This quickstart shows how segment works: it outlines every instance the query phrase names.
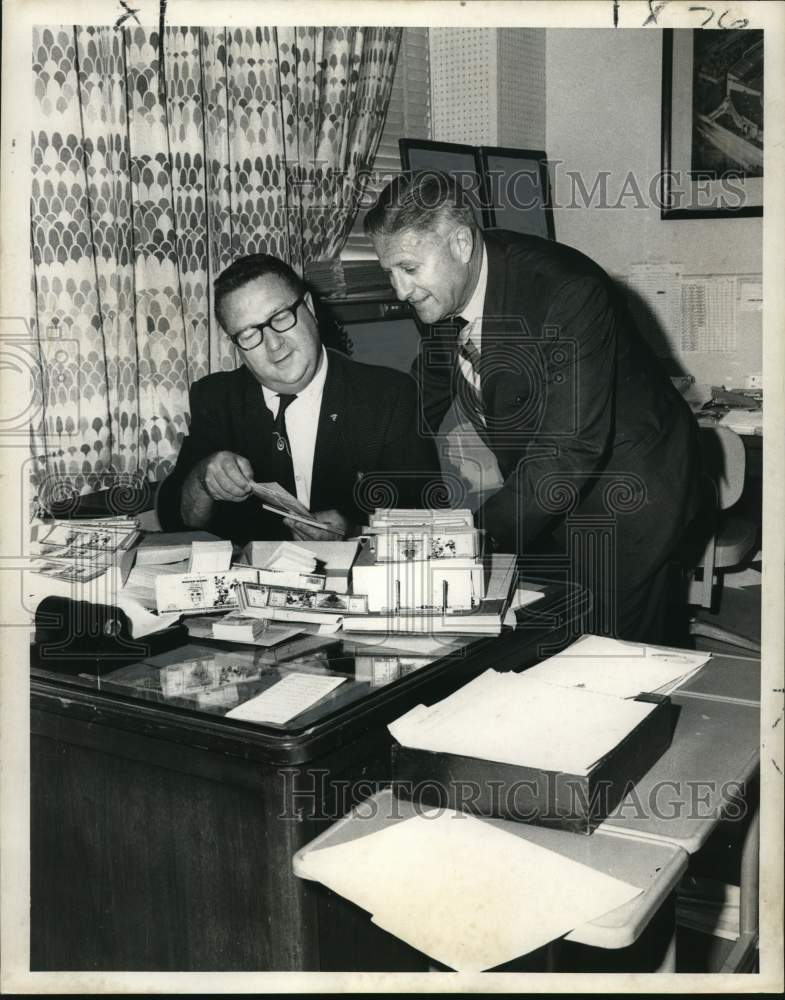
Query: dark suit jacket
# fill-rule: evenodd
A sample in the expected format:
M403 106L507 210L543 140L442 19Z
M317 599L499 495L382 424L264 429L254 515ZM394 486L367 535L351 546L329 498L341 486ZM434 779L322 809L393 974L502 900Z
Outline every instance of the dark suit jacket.
M564 526L565 514L611 516L616 533L620 586L652 573L672 552L687 521L695 514L698 504L698 466L697 427L689 409L634 326L625 303L604 271L581 252L548 240L497 230L483 233L488 255L488 280L483 319L480 373L487 428L482 435L496 456L505 481L503 487L486 501L478 514L483 524L505 549L525 553L546 533ZM430 328L419 363L426 420L431 431L436 431L459 384L454 363L455 332L440 326Z
M413 378L395 370L357 363L330 350L315 449L310 510L337 509L355 523L367 522L368 513L378 506L423 506L438 484L438 462L432 440L418 431L418 398ZM249 459L257 482L269 482L273 418L264 401L261 385L244 365L234 371L211 374L193 384L190 391L191 431L183 442L175 468L159 489L158 514L163 530L183 530L185 526L180 515L181 487L193 465L216 451L230 450ZM208 530L241 543L251 539L290 537L279 517L262 510L259 499L250 498L240 503L216 502Z

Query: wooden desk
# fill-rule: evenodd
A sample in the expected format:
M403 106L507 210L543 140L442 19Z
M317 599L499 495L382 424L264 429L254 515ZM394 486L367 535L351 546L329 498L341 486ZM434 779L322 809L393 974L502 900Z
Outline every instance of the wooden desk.
M333 937L334 913L290 868L294 852L390 779L388 722L420 702L440 699L490 666L516 668L538 660L538 643L558 625L558 610L546 622L496 640L474 637L465 655L440 659L388 685L372 689L369 683L354 701L297 731L249 724L116 689L105 681L35 668L31 680L31 969L36 970L404 970L421 967L403 945L350 914L344 916L341 938ZM214 643L211 648L238 649Z

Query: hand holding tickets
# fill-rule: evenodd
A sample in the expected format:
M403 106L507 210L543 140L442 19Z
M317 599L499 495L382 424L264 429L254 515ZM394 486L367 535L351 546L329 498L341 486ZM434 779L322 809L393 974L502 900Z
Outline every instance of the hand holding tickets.
M284 523L291 531L293 538L304 541L315 540L327 540L339 538L344 539L352 532L352 527L346 518L336 510L332 509L313 513L308 521L290 516L284 518Z
M203 487L212 499L233 502L239 502L247 498L251 490L253 470L247 458L229 451L218 451L200 463L198 477Z
M276 482L261 483L251 482L250 487L252 491L262 502L262 507L282 516L286 525L291 531L294 538L301 540L327 539L338 537L344 538L348 534L349 526L347 521L334 509L313 514L295 497Z

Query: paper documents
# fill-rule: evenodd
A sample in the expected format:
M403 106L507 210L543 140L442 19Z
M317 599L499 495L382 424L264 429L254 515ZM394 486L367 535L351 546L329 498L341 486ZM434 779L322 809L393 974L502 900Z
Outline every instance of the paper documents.
M586 776L597 761L610 751L654 710L655 704L622 699L610 695L554 686L524 674L502 673L490 669L447 698L430 707L419 705L389 725L389 731L402 745L429 751L438 751L527 767Z
M221 573L227 571L231 567L233 549L231 541L224 540L216 541L194 541L191 546L190 559L188 567L188 573L198 574L203 573Z
M572 687L623 698L632 698L643 692L669 693L696 673L710 659L711 653L655 647L587 634L562 652L525 671L526 677L562 687Z
M640 889L468 815L450 811L429 810L359 839L305 853L298 873L318 881L371 913L375 924L456 971L483 971L520 957L640 895ZM569 885L569 892L553 890Z
M299 673L291 673L274 685L255 697L228 712L227 717L255 722L286 723L312 706L344 681L345 677L328 676Z

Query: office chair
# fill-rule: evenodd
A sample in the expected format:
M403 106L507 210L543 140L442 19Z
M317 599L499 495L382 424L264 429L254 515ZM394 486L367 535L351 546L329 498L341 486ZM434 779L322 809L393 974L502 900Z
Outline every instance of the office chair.
M750 520L723 514L736 503L743 491L746 459L744 445L740 436L728 428L716 426L702 426L700 430L701 452L704 475L710 479L716 501L717 519L715 528L705 547L702 558L694 570L689 584L688 599L690 604L709 609L715 606L715 594L718 604L721 579L718 572L738 565L752 550L757 538L756 525ZM760 644L749 638L722 628L695 616L690 621L690 634L742 647L753 652L760 652ZM702 571L702 579L697 579L697 571Z

